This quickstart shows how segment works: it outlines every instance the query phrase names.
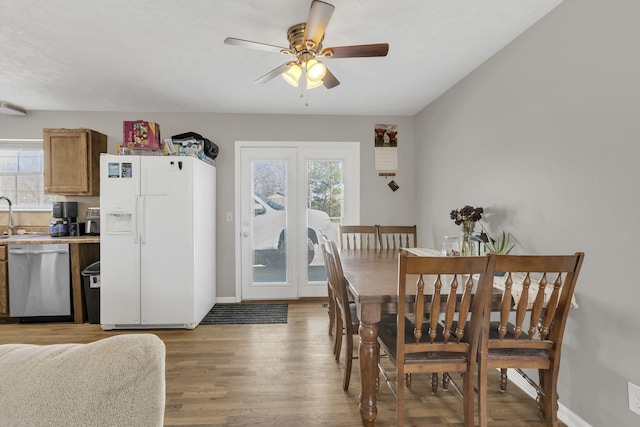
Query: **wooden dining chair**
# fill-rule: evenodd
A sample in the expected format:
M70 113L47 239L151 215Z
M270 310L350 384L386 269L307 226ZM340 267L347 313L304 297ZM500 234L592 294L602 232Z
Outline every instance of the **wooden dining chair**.
M334 356L336 353L336 336L334 332L336 321L336 292L329 278L329 272L331 267L328 258L325 246L323 243L324 239L328 240L327 236L321 233L320 240L321 238L320 244L319 244L327 277L327 288L328 302L327 306L329 319L328 332L329 336L333 338L334 343L333 348Z
M496 288L503 291L498 321L492 321L486 316L484 329L489 339L484 341L479 364L479 387L480 425L487 426L487 371L498 367L501 371L501 389L505 391L507 382L507 368L512 368L526 379L538 392L538 404L548 426L558 426L557 413L558 406L557 384L560 362L561 348L565 327L572 302L575 286L584 257L584 252L566 256L520 255L496 255L495 271L506 272L502 279L496 280ZM538 369L538 382L533 381L522 369Z
M335 328L335 356L337 361L339 361L342 348L342 341L345 340L345 369L343 383L343 390L347 391L349 386L354 356L354 350L353 339L358 333L360 323L355 304L350 304L348 295L346 279L344 275L337 245L324 236L321 238L327 260L329 281L334 290L335 294L336 327Z
M340 248L345 249L378 249L378 244L376 225L348 225L350 226L340 225L339 228L340 244Z
M404 414L405 374L420 373L439 373L464 372L462 389L464 422L465 427L474 425L474 391L477 355L483 328L483 315L491 296L492 289L493 267L496 255L492 254L481 257L424 257L412 256L401 250L399 257L399 266L397 295L398 301L409 301L407 292L414 297L411 303L412 316L407 316L407 304L398 304L397 322L380 324L378 341L381 350L387 353L395 371L395 381L390 380L389 373L381 361L378 369L397 399L397 426L403 426ZM479 275L475 286L473 275ZM457 328L452 327L455 321Z
M410 226L386 226L376 225L378 239L380 249L387 249L412 248L417 248L417 229L416 225Z

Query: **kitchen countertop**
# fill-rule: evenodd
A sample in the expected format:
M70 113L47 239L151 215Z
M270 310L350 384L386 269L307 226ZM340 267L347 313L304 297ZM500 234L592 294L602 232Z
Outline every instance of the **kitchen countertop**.
M45 244L68 243L72 244L95 243L100 243L100 235L95 235L71 236L53 237L49 235L44 235L29 234L25 235L16 235L8 237L4 237L0 238L0 245L21 244Z

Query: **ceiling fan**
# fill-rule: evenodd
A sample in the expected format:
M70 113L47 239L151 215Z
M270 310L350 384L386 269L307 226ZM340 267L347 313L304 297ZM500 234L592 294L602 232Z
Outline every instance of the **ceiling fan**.
M338 80L318 58L345 58L386 56L390 46L386 43L322 48L322 44L326 29L335 7L328 3L318 0L313 0L309 12L306 23L300 23L289 28L287 32L288 48L230 37L224 40L225 44L250 48L293 56L294 59L285 63L256 80L255 83L265 83L280 75L290 84L297 87L303 69L305 70L306 88L310 89L324 85L328 90L340 84Z

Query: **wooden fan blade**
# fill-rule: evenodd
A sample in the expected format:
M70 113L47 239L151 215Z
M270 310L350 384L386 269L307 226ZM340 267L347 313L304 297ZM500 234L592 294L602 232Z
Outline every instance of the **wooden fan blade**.
M289 69L290 66L289 63L285 63L261 77L254 81L254 83L265 83L271 80Z
M335 8L333 5L319 0L314 0L311 5L305 26L305 30L303 40L306 41L313 41L313 47L318 46L322 40L325 33L326 28Z
M287 48L256 42L236 38L228 37L224 40L224 44L244 47L270 52L280 53Z
M351 46L331 47L323 49L321 55L336 58L368 57L379 57L386 56L390 47L387 43L382 43L380 44L356 45Z
M324 86L328 89L330 89L340 84L340 83L334 75L327 69L326 72L325 76L323 78L323 82Z

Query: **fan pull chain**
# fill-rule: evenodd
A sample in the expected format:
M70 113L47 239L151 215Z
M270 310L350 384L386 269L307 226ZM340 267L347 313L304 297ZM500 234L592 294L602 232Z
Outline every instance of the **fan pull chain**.
M308 89L307 91L306 87L300 95L301 96L299 97L304 99L304 103L305 107L307 107L309 106L308 101Z

